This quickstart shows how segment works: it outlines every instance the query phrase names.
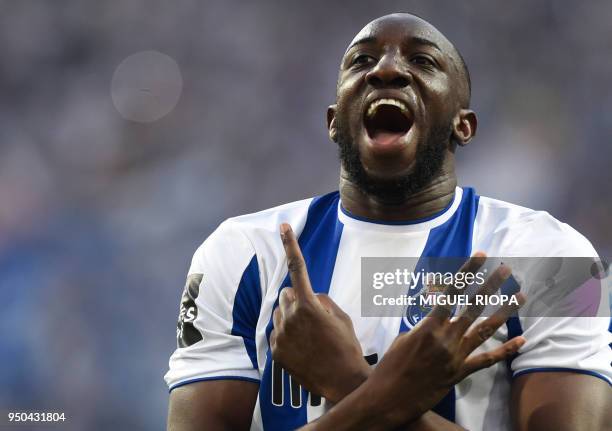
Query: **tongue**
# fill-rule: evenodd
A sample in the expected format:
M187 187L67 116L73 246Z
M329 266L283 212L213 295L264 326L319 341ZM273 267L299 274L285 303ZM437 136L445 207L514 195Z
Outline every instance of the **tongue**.
M377 130L372 134L371 139L374 144L382 146L390 146L397 143L404 133L398 132L391 132L387 131Z

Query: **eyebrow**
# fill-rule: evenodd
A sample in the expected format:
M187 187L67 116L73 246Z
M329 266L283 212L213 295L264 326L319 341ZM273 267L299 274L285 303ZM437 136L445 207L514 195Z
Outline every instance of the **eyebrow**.
M434 42L428 39L417 36L413 36L408 39L413 43L421 45L429 46L434 48L441 52L442 52L441 48ZM374 36L369 36L360 39L356 41L349 46L346 51L347 52L352 48L357 45L376 42L377 38Z

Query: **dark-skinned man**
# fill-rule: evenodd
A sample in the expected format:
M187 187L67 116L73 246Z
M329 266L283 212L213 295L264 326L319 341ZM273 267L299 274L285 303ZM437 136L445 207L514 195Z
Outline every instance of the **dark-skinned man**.
M178 348L171 358L166 380L171 389L168 430L296 429L329 430L403 429L420 430L609 430L612 372L608 318L562 318L512 317L526 297L517 292L514 304L505 305L489 317L481 317L482 307L468 306L456 317L448 307L437 306L427 315L361 317L361 257L463 257L467 261L458 273L478 271L488 256L597 256L590 243L576 231L545 213L477 195L473 189L457 187L453 152L469 143L476 131L476 114L469 109L470 85L468 69L456 48L434 26L410 14L393 14L372 21L357 34L342 58L335 104L327 109L329 137L340 147L340 191L225 221L195 253L181 303L178 330ZM511 268L500 264L481 287L481 294L491 295L511 278ZM457 294L450 285L447 294Z

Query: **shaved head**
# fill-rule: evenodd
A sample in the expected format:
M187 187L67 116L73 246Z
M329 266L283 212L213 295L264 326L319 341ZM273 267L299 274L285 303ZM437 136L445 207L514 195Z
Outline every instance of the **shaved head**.
M360 30L350 43L343 56L340 68L335 104L329 107L327 119L330 136L339 146L343 180L353 188L385 205L401 205L407 198L444 178L454 180L454 153L457 147L467 145L474 135L477 124L476 114L470 108L470 82L468 70L459 51L437 28L421 18L411 14L399 13L384 16L373 20Z
M434 26L419 16L407 13L394 13L377 18L365 25L353 39L344 54L353 46L361 41L370 39L375 29L383 23L394 21L401 26L416 26L427 40L434 41L451 59L459 78L458 83L460 87L461 106L465 108L469 107L471 96L471 80L469 70L465 61L459 50Z

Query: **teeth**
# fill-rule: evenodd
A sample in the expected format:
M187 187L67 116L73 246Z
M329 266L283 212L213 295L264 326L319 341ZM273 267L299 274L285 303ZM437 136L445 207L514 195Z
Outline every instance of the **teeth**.
M371 103L367 111L366 116L371 117L375 112L378 107L382 105L389 105L398 107L404 113L408 111L407 106L402 102L396 99L385 98L381 99L378 99Z

